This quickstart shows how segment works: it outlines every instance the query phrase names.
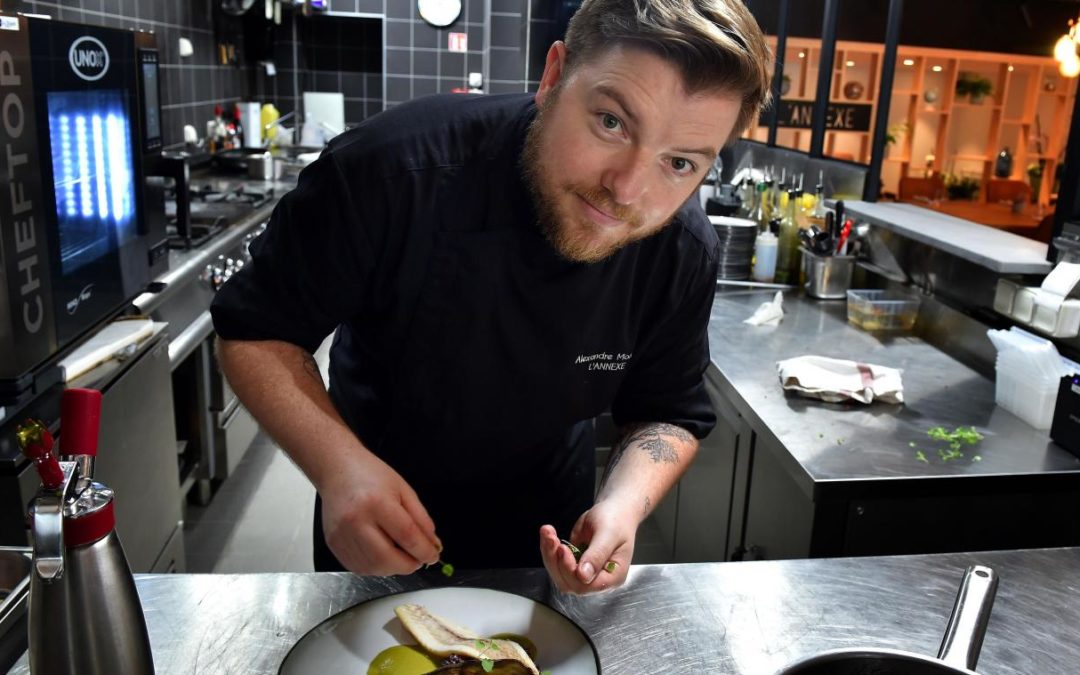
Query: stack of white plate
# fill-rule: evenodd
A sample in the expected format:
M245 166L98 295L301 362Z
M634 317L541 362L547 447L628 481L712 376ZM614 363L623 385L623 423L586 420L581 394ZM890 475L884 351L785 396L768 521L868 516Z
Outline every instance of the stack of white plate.
M709 215L709 218L720 240L718 269L717 275L718 279L737 280L749 280L755 242L758 231L757 223L752 220L734 217Z

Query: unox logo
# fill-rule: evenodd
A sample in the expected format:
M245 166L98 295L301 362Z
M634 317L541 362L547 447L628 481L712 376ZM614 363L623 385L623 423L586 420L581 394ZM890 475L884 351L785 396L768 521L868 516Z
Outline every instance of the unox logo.
M92 293L93 284L89 284L80 291L80 293L66 303L66 308L69 315L74 315L79 308L80 304L90 300Z
M74 41L69 50L69 63L77 76L88 81L97 81L107 73L110 61L108 52L102 42L92 36L82 36Z

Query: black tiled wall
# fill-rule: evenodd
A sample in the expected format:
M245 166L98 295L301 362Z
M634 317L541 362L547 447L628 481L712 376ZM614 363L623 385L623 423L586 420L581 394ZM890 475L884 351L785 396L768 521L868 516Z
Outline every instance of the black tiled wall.
M65 0L61 3L32 0L4 0L0 5L6 11L18 11L49 15L56 19L109 27L152 31L156 33L162 67L162 120L166 146L182 143L184 124L194 125L200 137L205 135L206 121L212 119L215 103L230 104L243 99L248 91L246 69L236 65L218 65L211 10L218 0ZM178 53L179 37L185 37L193 43L194 54L181 60Z
M355 124L383 109L383 67L384 61L382 8L384 0L339 0L332 11L364 14L355 16L324 16L304 17L291 10L283 12L282 25L276 29L273 58L277 75L270 77L262 65L253 65L254 95L256 100L273 102L283 115L301 110L303 92L342 92L345 100L345 120L347 125ZM348 10L336 9L343 3Z
M543 72L547 51L552 43L563 38L565 20L560 20L568 10L567 6L573 6L578 4L564 0L529 0L531 4L531 12L529 18L529 25L527 87L529 91L536 91Z
M467 87L468 72L484 72L485 33L484 29L485 0L463 0L461 16L447 28L434 28L420 18L414 0L385 0L386 32L385 91L386 107L417 97ZM467 33L467 53L457 53L448 51L448 37L451 32Z
M556 38L557 9L568 0L462 0L462 15L450 27L436 29L419 18L415 0L329 0L330 12L359 15L359 19L341 19L337 22L381 22L381 29L339 30L337 46L344 52L358 47L359 36L363 38L362 50L371 50L370 42L381 33L383 42L378 65L332 67L313 57L305 40L310 34L302 22L326 19L298 17L293 9L283 8L281 25L274 28L273 60L277 74L271 78L261 64L220 65L213 21L219 0L0 0L3 10L47 14L61 20L156 32L162 61L162 109L166 145L180 145L184 124L193 125L201 138L217 104L228 106L243 99L274 103L283 114L300 109L302 91L340 91L344 94L346 123L353 124L391 105L424 95L467 87L469 72L482 72L485 92L496 93L536 90L548 45ZM466 54L448 51L449 32L464 32L469 36ZM191 40L195 54L182 60L177 52L179 37Z

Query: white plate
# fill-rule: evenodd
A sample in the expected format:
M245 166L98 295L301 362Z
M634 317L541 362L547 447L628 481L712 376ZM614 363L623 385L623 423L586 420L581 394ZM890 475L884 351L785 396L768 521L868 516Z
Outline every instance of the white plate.
M517 595L483 588L446 587L395 594L358 604L333 616L314 628L299 640L283 661L278 675L324 675L328 673L354 673L363 675L373 658L384 649L397 644L417 644L396 618L394 608L402 604L419 604L434 613L484 636L502 633L513 633L526 636L534 642L538 651L537 665L540 671L549 670L555 675L600 675L599 660L591 643L583 631L566 617L547 606Z

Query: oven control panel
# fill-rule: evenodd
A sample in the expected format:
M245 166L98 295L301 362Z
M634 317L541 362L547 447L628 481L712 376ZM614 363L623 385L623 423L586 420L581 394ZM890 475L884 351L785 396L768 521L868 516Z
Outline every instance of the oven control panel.
M215 292L238 271L252 259L249 250L251 242L266 229L266 223L262 223L251 232L245 235L239 244L229 251L218 256L216 260L205 267L199 278L207 285Z

